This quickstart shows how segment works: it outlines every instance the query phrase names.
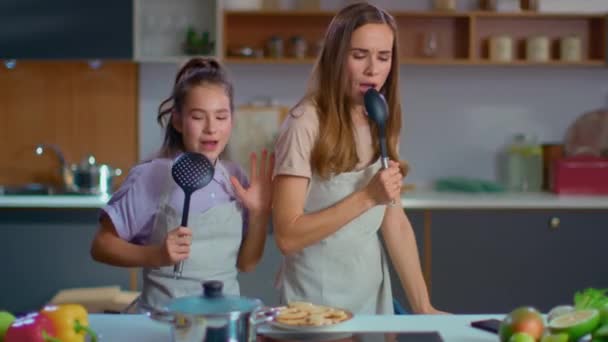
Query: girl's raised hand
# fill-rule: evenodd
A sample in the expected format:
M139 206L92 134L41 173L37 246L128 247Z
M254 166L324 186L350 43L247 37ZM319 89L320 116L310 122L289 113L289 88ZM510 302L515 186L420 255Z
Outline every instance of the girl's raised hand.
M261 162L258 169L257 153L252 153L250 157L250 167L249 186L246 190L236 177L232 176L230 179L237 195L244 205L250 212L262 214L270 212L271 202L271 195L272 191L271 186L272 175L275 160L274 153L269 154L267 150L263 150L261 154Z

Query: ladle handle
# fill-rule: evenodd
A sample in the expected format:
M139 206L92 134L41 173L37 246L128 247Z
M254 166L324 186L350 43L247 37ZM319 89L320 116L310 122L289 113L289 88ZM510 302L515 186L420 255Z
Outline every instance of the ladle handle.
M383 169L387 169L389 166L389 159L387 151L387 147L386 138L382 136L379 138L381 157L381 161Z
M189 192L185 192L184 206L183 209L182 215L181 226L186 227L188 223L188 219L190 204L191 193ZM183 268L183 261L179 261L178 263L174 265L174 271L173 271L175 279L180 278L182 276Z

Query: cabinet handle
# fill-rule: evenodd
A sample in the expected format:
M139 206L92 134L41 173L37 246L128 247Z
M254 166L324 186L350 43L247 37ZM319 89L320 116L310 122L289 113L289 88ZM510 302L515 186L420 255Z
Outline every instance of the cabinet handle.
M550 228L552 230L557 230L559 227L561 222L559 218L560 217L552 217L549 222Z
M9 60L5 60L4 63L5 67L10 70L14 69L16 66L16 60L14 59L7 59Z
M94 70L100 69L102 67L103 63L101 60L97 59L92 59L94 60L89 60L88 63L89 67Z

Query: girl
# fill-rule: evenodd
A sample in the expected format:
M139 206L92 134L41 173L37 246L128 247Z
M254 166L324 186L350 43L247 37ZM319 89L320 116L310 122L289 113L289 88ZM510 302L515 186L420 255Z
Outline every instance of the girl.
M273 189L273 220L277 244L285 256L278 278L282 302L305 301L345 308L357 313L378 314L394 314L386 256L377 233L380 231L391 259L407 295L413 311L417 313L434 313L439 312L431 305L422 274L413 230L402 208L388 205L392 201L399 203L403 175L407 172L404 164L398 164L398 143L401 120L398 81L399 69L396 21L386 12L368 3L357 3L344 8L333 19L325 35L325 43L314 68L309 91L292 111L282 126L275 148L277 159ZM387 124L388 152L391 161L388 169L381 169L376 128L366 117L362 95L370 88L374 88L384 95L388 103L389 117Z
M238 295L237 270L251 272L262 256L270 211L270 173L275 159L263 151L259 170L256 155L252 154L250 161L250 180L237 165L219 158L229 139L233 123L233 88L221 66L212 59L195 58L187 62L177 73L171 96L160 104L158 120L165 129L164 141L157 158L134 167L125 181L102 211L99 229L92 244L91 254L95 260L117 266L143 268L143 284L140 306L160 309L172 298L201 293L201 280L223 280L225 293ZM180 227L184 194L171 177L172 160L185 151L203 153L214 165L214 178L208 185L192 194L188 227ZM183 276L177 279L173 278L173 265L184 260Z

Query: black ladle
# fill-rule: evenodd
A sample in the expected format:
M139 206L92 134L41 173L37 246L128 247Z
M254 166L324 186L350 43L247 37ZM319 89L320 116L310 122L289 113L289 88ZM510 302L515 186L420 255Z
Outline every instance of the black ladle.
M378 136L380 147L381 157L381 161L383 168L387 169L389 160L387 151L386 132L386 122L388 118L388 106L383 96L375 88L369 88L364 95L364 103L367 115L377 126L378 130Z
M188 223L188 217L190 205L190 200L192 193L210 183L213 178L214 172L214 167L210 160L201 153L187 152L179 156L174 162L172 169L172 177L177 184L184 192L185 196L182 214L181 226L186 227ZM174 278L181 277L183 268L183 261L179 261L174 267Z

